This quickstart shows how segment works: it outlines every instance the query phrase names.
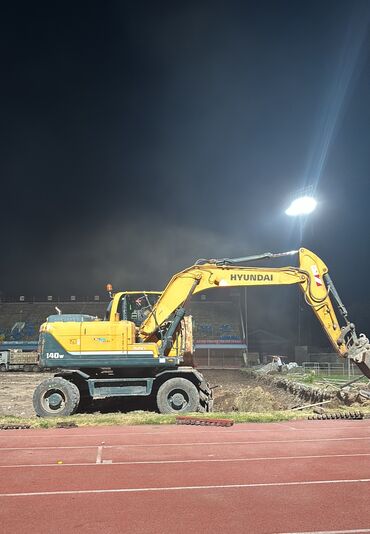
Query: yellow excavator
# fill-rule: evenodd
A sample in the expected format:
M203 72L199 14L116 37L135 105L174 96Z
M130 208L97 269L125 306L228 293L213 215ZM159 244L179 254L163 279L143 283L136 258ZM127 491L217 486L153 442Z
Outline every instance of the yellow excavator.
M81 314L50 315L40 328L39 349L39 365L44 368L59 370L53 378L43 381L34 392L33 401L36 414L43 417L73 414L86 401L111 397L145 396L156 402L159 412L180 414L197 411L211 411L213 402L211 389L200 372L192 366L193 345L191 317L186 316L187 305L192 295L213 288L222 287L298 285L304 294L304 298L320 322L338 356L354 361L364 374L370 378L370 346L368 338L363 334L358 335L328 273L326 264L311 251L301 247L301 250L275 254L271 253L248 257L199 260L192 266L174 275L163 292L136 291L112 293L110 288L111 299L104 320ZM255 267L247 264L298 254L298 266L276 267ZM333 299L341 317L341 325L334 310Z

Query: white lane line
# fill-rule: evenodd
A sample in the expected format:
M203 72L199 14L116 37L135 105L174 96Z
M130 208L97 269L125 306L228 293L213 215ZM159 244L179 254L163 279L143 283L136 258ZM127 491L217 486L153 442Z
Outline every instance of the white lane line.
M350 454L339 454L317 455L280 456L266 457L232 458L218 458L175 460L148 460L120 461L114 462L114 466L121 465L144 465L148 464L152 465L173 464L204 463L216 463L239 462L275 461L289 460L288 461L304 459L305 460L309 459L338 458L366 457L370 456L370 453L354 453ZM57 464L53 463L47 464L26 464L0 465L0 469L3 468L50 467L59 467L57 468L76 466L93 466L96 464L112 464L113 460L102 460L98 450L97 458L95 463L69 463Z
M293 426L281 423L274 423L280 428L282 428L290 430L295 430L297 429L293 427ZM311 428L310 430L312 431Z
M103 448L102 446L98 446L97 452L96 463L97 464L101 464L102 462L102 454Z
M295 532L275 533L272 534L346 534L365 533L369 533L370 529L356 529L354 530L345 530L325 531L308 531L304 532L300 531Z
M147 448L154 447L168 447L173 446L177 447L192 446L202 446L219 445L223 446L236 445L247 445L270 444L276 443L280 444L299 443L303 443L310 442L314 443L323 442L337 442L346 441L365 440L370 443L370 434L369 436L359 437L326 438L304 439L272 440L250 441L245 441L199 442L180 442L172 443L144 444L140 443L136 444L105 445L105 448L114 448L143 447ZM75 446L25 447L6 447L0 448L0 451L34 450L75 449L95 449L96 445L83 445L79 446Z
M247 433L271 433L275 431L279 432L285 428L290 430L291 429L301 432L312 432L312 425L308 428L302 428L290 426L280 423L270 423L275 426L271 429L238 429L234 427L221 429L213 427L206 427L197 426L195 431L194 426L182 426L182 430L186 435L193 434L205 434L210 433L214 434L218 433L222 434ZM128 433L124 432L118 433L107 433L89 434L69 433L63 435L63 439L68 438L86 438L95 437L99 438L104 437L108 439L112 436L119 436L130 437L128 436L174 435L174 432L159 430L156 432L136 432ZM334 426L315 428L315 432L319 431L322 432L338 430L342 431L356 429L362 429L366 431L370 429L369 425L360 425L360 420L356 425L348 426ZM34 435L28 434L29 439L53 439L58 434L52 435L48 433L44 435ZM24 440L24 434L12 434L10 438ZM5 441L9 441L9 435L0 435L0 442L3 437ZM327 420L329 423L334 421Z
M339 479L337 480L303 481L299 482L282 482L260 483L240 484L218 485L188 486L160 487L132 488L101 489L81 490L68 490L52 491L34 492L12 493L0 493L0 497L16 497L39 496L62 495L94 494L113 493L127 493L158 492L175 491L198 490L255 488L300 486L321 485L357 484L366 484L370 483L370 479Z
M15 451L28 450L32 451L41 450L55 450L62 449L73 450L96 449L97 445L80 445L78 446L56 446L24 447L8 447L0 448L0 451Z

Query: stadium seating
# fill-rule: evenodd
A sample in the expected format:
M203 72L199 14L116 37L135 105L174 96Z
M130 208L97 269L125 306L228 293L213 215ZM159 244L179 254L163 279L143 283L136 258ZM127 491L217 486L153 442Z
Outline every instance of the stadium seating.
M104 316L107 302L51 302L4 302L0 304L0 334L3 339L21 341L37 339L40 325L44 322L47 317L56 313L55 306L62 310L63 313L80 314L80 313L102 317Z
M190 303L189 312L193 317L194 321L194 336L196 341L225 342L241 342L242 337L241 328L240 312L238 307L232 302L206 302L195 301Z

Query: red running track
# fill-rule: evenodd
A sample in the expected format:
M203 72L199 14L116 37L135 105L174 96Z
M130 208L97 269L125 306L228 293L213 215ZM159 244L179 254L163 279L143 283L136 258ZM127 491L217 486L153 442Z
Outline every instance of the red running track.
M370 420L357 421L304 421L275 424L243 424L229 428L182 426L104 427L69 429L4 431L0 433L0 506L2 520L0 530L6 534L35 533L41 534L80 533L180 534L185 533L287 533L306 532L347 533L370 532Z

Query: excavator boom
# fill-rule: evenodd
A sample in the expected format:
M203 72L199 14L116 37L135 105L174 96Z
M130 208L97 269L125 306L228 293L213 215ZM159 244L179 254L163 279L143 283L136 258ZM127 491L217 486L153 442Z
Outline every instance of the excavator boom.
M199 260L196 264L174 275L148 316L142 324L139 333L142 342L151 339L171 317L175 316L162 341L164 355L170 346L174 335L185 313L186 302L194 294L216 287L228 287L289 285L298 284L303 293L306 303L311 307L327 335L333 347L340 357L349 358L356 363L364 374L370 378L370 346L368 338L362 334L357 335L354 325L349 321L347 311L340 298L329 275L327 266L317 255L303 247L299 251L277 254L268 253L263 255L232 259ZM286 256L291 256L298 253L298 267L291 266L274 268L239 265L239 263L246 263ZM333 296L342 317L343 327L339 323L330 297Z

